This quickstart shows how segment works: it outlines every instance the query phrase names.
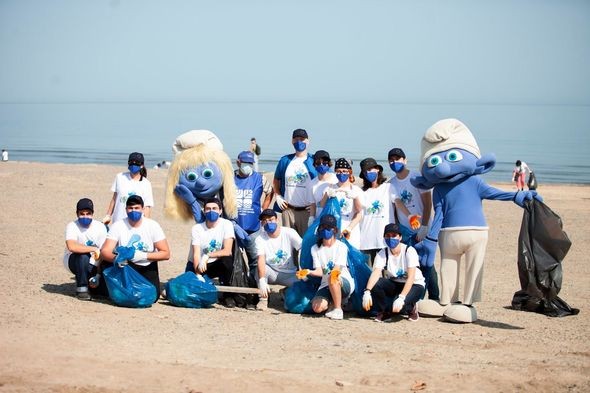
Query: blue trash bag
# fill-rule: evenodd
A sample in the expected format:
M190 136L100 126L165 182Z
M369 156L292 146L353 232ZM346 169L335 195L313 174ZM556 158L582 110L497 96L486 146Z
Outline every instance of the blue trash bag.
M217 290L211 279L206 276L197 276L194 272L188 271L167 282L166 287L167 297L171 304L181 307L194 308L206 308L210 307L217 302L218 295Z
M297 281L292 286L287 288L285 292L284 306L287 311L291 313L302 314L306 313L310 314L313 313L311 305L311 301L315 295L319 286L319 280L309 280L307 281Z
M355 290L350 296L349 301L352 301L352 306L356 313L362 316L368 316L372 315L371 311L368 312L363 309L362 302L363 291L366 286L372 271L367 263L368 259L368 255L365 254L351 245L344 237L341 241L348 247L348 253L347 262L349 271L355 283Z
M115 304L122 307L139 308L143 308L150 307L156 300L158 296L155 286L130 266L126 265L121 266L115 262L112 267L105 269L103 273L110 297Z

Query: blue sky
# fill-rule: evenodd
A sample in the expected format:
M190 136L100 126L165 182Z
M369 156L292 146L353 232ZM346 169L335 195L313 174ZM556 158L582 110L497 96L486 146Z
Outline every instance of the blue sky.
M316 102L522 104L590 105L590 2L562 0L436 1L269 1L37 0L0 0L0 103L23 102Z

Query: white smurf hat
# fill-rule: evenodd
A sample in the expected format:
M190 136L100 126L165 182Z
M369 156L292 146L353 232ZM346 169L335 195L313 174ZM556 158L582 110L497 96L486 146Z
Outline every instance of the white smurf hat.
M481 154L475 138L468 128L460 121L456 119L443 119L432 125L426 132L421 141L421 167L429 156L435 153L448 150L452 148L460 148L474 154L477 158L481 158Z
M175 154L178 154L187 149L200 145L204 145L212 149L217 150L223 150L223 146L218 137L212 132L208 130L191 130L177 137L172 147L172 149Z

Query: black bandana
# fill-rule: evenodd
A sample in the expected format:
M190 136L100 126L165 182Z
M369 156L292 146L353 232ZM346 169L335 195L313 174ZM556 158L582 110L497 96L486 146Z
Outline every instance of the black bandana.
M347 169L351 170L352 168L351 164L352 165L351 161L345 158L339 158L335 163L335 169Z

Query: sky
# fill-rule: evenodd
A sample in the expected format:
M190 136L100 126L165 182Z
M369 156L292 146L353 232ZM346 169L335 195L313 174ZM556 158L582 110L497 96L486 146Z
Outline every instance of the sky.
M339 1L181 0L0 0L0 103L139 102L302 102L434 104L457 104L590 105L590 0L491 0Z

